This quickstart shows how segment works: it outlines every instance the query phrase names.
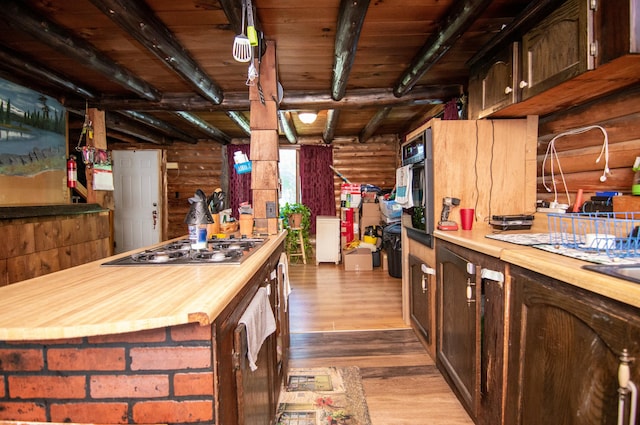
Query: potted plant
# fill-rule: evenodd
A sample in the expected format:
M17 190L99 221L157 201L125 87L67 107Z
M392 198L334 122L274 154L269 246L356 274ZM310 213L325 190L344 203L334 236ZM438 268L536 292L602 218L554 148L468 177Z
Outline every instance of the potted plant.
M283 221L283 226L288 232L285 246L287 254L294 254L299 252L299 237L298 232L301 232L303 239L305 253L305 257L309 258L312 251L309 232L311 212L309 208L303 204L299 203L286 203L280 210L280 215ZM291 230L293 229L300 229L298 230Z

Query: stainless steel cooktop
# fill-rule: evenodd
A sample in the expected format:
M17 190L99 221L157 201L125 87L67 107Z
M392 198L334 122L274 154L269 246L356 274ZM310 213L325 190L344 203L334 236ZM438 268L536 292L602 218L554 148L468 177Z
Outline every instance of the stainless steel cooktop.
M261 238L230 238L226 239L211 239L207 241L207 247L202 249L193 249L188 239L174 241L167 244L103 263L102 266L125 266L148 265L217 265L222 264L229 265L240 264L261 246L265 240Z

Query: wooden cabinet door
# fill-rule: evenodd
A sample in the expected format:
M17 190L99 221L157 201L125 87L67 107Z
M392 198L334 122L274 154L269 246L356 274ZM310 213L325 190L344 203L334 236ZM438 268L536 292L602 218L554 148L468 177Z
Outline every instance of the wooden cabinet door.
M412 324L419 333L424 337L427 344L431 345L431 327L432 323L431 316L432 314L430 306L431 301L434 291L434 276L423 273L422 266L425 263L419 258L410 254L409 258L410 306L410 315Z
M549 424L575 425L618 424L618 371L624 351L633 359L631 366L631 380L640 384L640 309L624 305L547 277L514 266L512 270L513 308L511 317L509 367L507 386L507 423L528 425ZM629 394L624 394L625 404L622 423L629 424Z
M272 399L272 375L273 371L271 367L274 336L272 335L266 339L259 353L256 364L258 368L251 372L247 355L246 328L244 324L239 324L234 333L234 349L239 355L235 373L236 380L238 413L237 425L271 425L275 417L275 411Z
M485 64L473 70L469 81L470 103L470 112L473 119L485 117L507 106L517 102L517 96L519 92L516 88L519 64L519 43L513 42Z
M467 259L460 256L447 249L439 247L437 252L438 272L438 299L439 339L437 343L437 362L439 367L444 370L446 378L450 381L465 407L470 413L472 417L476 417L477 413L479 346L479 323L477 319L479 315L478 309L480 304L475 289L475 265Z
M593 11L589 8L589 0L567 0L539 24L523 36L522 43L522 76L519 85L522 100L533 96L580 74L594 67L594 58L590 51L593 38Z

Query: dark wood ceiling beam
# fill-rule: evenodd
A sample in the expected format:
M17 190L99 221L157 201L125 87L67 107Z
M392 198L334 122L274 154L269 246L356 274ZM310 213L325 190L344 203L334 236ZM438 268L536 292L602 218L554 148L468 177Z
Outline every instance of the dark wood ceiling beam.
M416 56L414 58L411 64L400 78L393 91L397 97L403 96L409 92L419 80L441 57L448 52L455 43L463 34L475 21L485 9L491 4L491 0L461 0L453 2L453 5L448 14L440 24L438 29L432 34Z
M230 137L220 130L214 127L209 125L208 123L196 116L187 112L181 111L176 111L175 114L183 119L187 122L196 127L202 132L208 135L213 139L222 143L223 144L228 144L232 141Z
M297 144L298 140L298 136L292 119L292 114L288 111L284 111L280 110L278 113L278 118L281 130L285 135L288 141L292 144Z
M150 131L142 127L138 123L134 123L131 119L120 114L105 112L105 124L107 131L107 135L109 135L110 131L115 131L134 137L139 142L141 141L163 146L172 144L172 141L167 139L164 135ZM86 109L81 109L67 108L67 111L80 117L84 120ZM72 125L71 128L80 128ZM119 139L124 140L121 136Z
M163 121L149 115L135 111L117 111L121 114L141 123L154 128L175 138L188 143L196 144L198 140L192 136L188 135Z
M283 110L320 109L330 109L353 110L375 107L388 106L400 106L422 104L440 104L464 93L461 85L418 86L401 98L394 96L393 89L385 88L362 89L352 90L339 101L333 100L330 93L322 91L286 91L278 107ZM102 98L91 103L98 107L107 110L168 111L176 110L209 112L220 111L249 111L249 102L246 92L232 92L225 94L225 98L220 105L214 105L198 96L188 94L166 93L159 102L149 102L138 99ZM78 101L68 100L69 106L78 105Z
M121 67L96 49L92 45L80 38L76 37L54 23L39 16L21 2L13 0L4 0L0 9L0 17L11 28L27 33L39 41L96 70L111 80L120 84L145 99L155 101L160 100L161 96L159 91L127 70Z
M364 129L360 132L359 139L360 143L364 143L373 136L384 120L388 116L392 109L391 107L384 107L377 112L367 124Z
M32 79L36 78L40 80L44 80L61 88L87 99L94 99L96 96L89 90L73 83L66 78L38 64L32 59L23 57L18 53L4 47L0 46L0 58L1 66L6 67L10 67L15 71Z
M355 58L358 42L362 27L369 5L369 0L341 0L334 49L333 77L332 84L332 98L337 101L343 98L346 92L347 83Z
M335 136L335 132L339 119L340 114L340 110L336 109L330 109L327 113L325 128L323 132L323 141L327 144L331 144Z
M243 32L242 23L242 12L241 5L243 0L218 0L229 22L231 29L236 33L234 34L239 34Z
M89 0L95 6L114 21L152 53L163 63L179 75L204 97L214 103L219 104L223 98L222 90L198 65L195 60L191 57L169 29L158 19L154 13L144 2L125 0Z
M248 119L240 112L236 111L227 111L226 113L229 118L233 121L244 131L246 135L251 135L250 123Z

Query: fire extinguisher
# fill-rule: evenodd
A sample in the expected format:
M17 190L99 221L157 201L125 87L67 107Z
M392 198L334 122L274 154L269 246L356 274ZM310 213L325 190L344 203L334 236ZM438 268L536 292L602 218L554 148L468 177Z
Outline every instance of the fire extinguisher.
M75 188L77 184L77 166L75 158L72 156L70 156L67 162L67 188Z

